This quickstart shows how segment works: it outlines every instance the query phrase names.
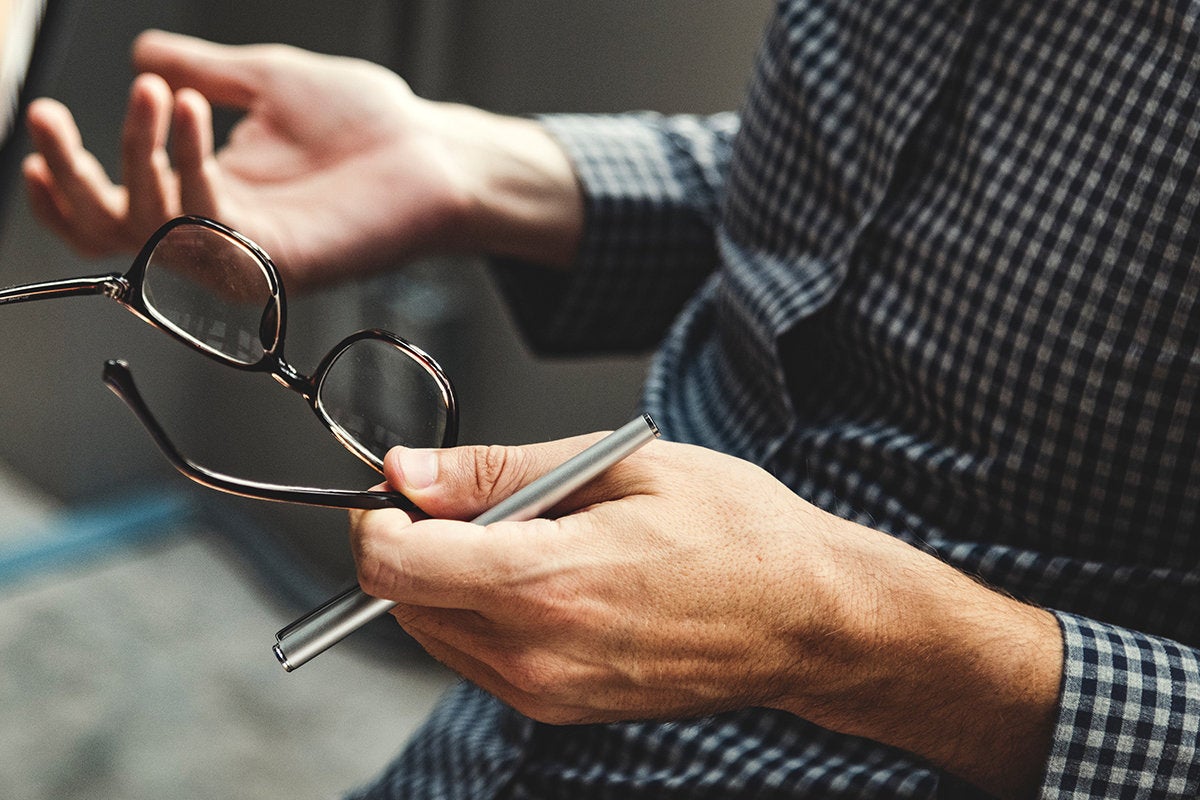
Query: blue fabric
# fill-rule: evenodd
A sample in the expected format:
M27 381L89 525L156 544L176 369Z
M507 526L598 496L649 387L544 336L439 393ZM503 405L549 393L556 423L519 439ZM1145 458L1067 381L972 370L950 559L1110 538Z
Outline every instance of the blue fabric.
M752 86L736 117L552 117L545 123L573 156L587 196L586 245L572 277L553 283L532 266L502 265L499 274L533 340L566 348L645 347L663 335L646 388L645 405L667 435L759 462L797 493L829 511L900 537L1002 590L1054 611L1066 643L1060 712L1041 790L1042 797L1200 797L1200 460L1200 4L1170 0L1062 0L1053 3L883 0L781 1L764 39ZM759 709L683 723L545 728L464 689L437 712L471 734L450 744L449 728L434 725L413 750L438 753L382 781L365 797L930 797L976 795L914 757ZM487 786L445 781L476 758L490 765Z

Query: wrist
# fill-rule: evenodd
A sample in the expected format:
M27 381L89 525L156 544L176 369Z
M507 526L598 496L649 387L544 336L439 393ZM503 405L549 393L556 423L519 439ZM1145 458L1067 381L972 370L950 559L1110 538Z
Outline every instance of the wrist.
M572 165L562 147L534 120L500 115L463 105L439 104L442 134L453 156L454 176L446 234L448 248L530 261L550 266L567 267L573 262L583 232L583 195Z
M838 603L836 659L829 664L838 674L834 681L816 680L810 669L807 684L824 684L830 691L789 699L788 710L837 731L878 741L913 753L1000 796L1022 796L1038 783L1049 747L1057 708L1063 646L1058 624L1053 615L991 590L950 566L891 537L844 522L852 529L842 539L846 550L838 561L848 567L836 584L850 589Z

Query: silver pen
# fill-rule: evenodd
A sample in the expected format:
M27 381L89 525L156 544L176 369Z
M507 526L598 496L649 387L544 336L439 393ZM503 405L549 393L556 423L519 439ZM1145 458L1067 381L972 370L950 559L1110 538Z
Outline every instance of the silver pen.
M472 520L474 524L484 525L500 521L516 521L532 519L659 435L659 429L648 415L642 415L623 426ZM369 596L357 586L353 586L277 632L273 652L285 671L289 672L301 666L370 621L389 612L396 605L393 601Z

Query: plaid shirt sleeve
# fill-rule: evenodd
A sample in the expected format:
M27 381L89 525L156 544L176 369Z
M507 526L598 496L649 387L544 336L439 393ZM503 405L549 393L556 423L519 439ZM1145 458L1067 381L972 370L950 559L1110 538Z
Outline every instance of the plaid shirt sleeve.
M1166 639L1153 637L1069 614L1059 613L1066 653L1057 727L1042 786L1042 798L1140 797L1171 798L1196 797L1200 792L1200 658L1195 650Z
M566 150L584 187L585 231L577 261L568 274L506 261L495 263L495 272L515 317L530 344L542 353L601 352L647 349L658 343L671 320L717 263L713 230L722 194L724 173L737 123L736 114L667 117L651 113L616 116L565 115L544 117L541 121Z

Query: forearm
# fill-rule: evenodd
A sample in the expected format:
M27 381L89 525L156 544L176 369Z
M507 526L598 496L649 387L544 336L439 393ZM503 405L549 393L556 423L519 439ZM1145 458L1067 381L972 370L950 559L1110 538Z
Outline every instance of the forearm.
M846 679L827 684L819 698L802 689L779 705L826 727L903 748L1000 797L1032 797L1042 773L1052 738L1060 686L1062 657L1061 631L1053 615L1000 594L902 542L839 520L845 526L855 584L846 595L853 598L845 617L853 646L841 657Z

